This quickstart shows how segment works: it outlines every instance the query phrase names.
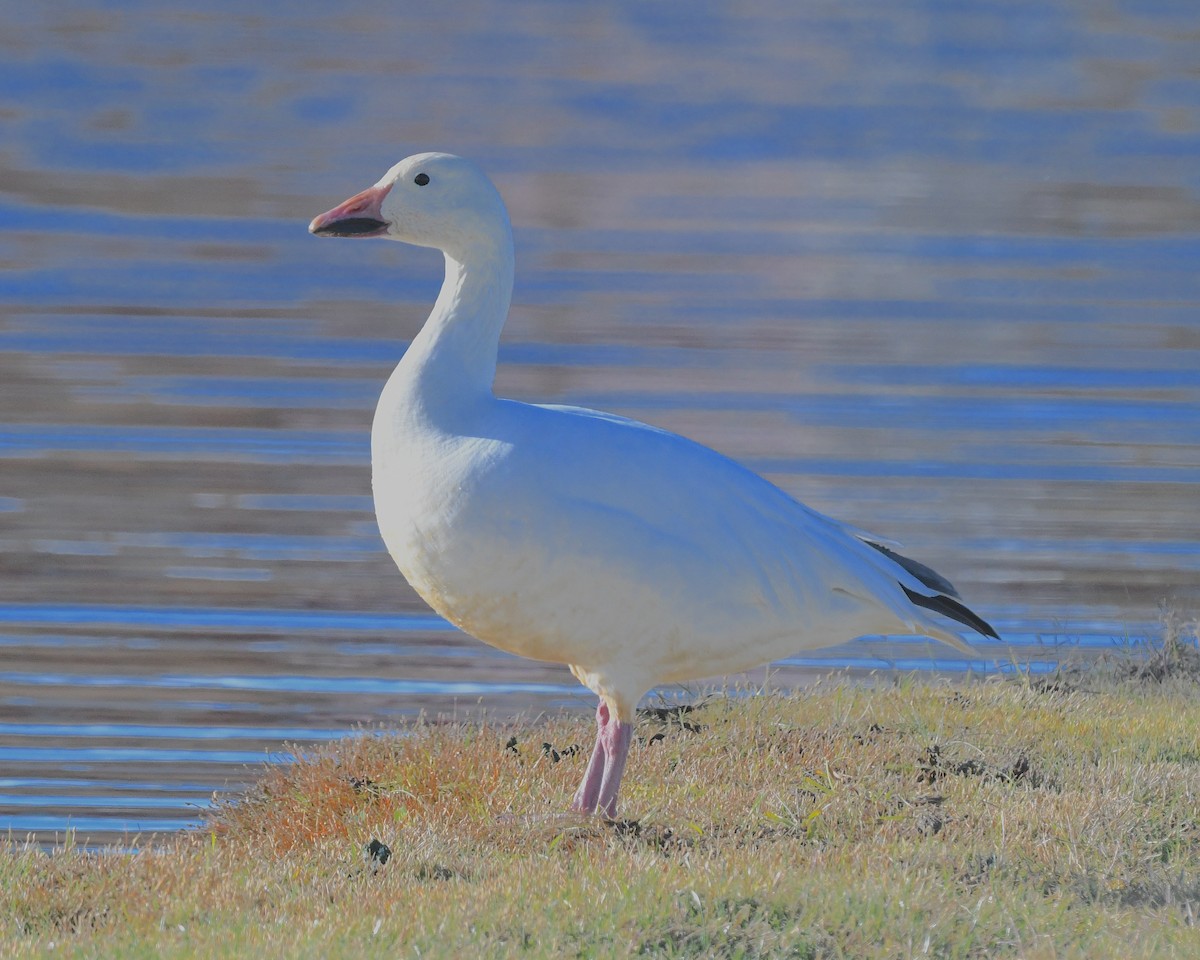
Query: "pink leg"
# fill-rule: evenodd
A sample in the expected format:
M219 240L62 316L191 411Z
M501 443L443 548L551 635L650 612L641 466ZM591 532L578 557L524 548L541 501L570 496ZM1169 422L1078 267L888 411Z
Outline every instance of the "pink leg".
M601 701L597 711L597 740L583 779L571 805L571 810L586 813L600 812L610 818L615 817L617 796L633 734L634 725L612 718L607 704Z
M606 752L604 732L609 720L609 715L607 706L602 700L597 709L597 738L583 779L569 808L574 812L591 813L595 812L606 764Z
M605 726L604 734L608 741L605 745L606 762L597 805L600 812L610 819L615 819L617 808L617 796L624 770L634 730L634 723L624 723L617 719Z

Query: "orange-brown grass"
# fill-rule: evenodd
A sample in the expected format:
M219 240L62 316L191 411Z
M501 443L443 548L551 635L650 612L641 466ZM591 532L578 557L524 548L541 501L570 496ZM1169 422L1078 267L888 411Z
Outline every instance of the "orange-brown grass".
M219 808L205 829L161 841L134 855L12 848L0 855L0 948L15 956L538 957L1200 957L1200 698L1191 682L1109 684L1092 691L1002 681L959 686L906 681L876 688L828 683L797 696L715 697L690 712L643 717L627 771L621 823L561 815L582 772L592 737L590 717L566 716L522 724L426 724L395 735L361 735L308 752L296 764L267 768L256 790ZM373 840L390 848L385 863L364 853Z

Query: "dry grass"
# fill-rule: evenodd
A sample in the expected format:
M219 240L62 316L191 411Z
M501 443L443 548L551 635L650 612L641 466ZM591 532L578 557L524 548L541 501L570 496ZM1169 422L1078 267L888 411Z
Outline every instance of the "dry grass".
M571 957L1191 957L1200 956L1200 690L1191 679L1110 682L1100 690L994 681L955 687L913 680L877 689L829 684L797 697L716 698L691 712L644 716L627 775L623 809L638 819L611 824L559 815L582 772L591 735L590 718L557 718L523 726L423 726L404 736L360 736L314 751L294 766L269 768L254 795L218 810L209 828L131 856L13 848L0 856L0 951L14 956Z

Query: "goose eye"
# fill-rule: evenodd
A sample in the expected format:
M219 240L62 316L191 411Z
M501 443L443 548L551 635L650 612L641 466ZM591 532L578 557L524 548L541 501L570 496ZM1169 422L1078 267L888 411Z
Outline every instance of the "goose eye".
M426 185L431 181L428 175L424 173L418 173L414 179L414 183L420 186Z

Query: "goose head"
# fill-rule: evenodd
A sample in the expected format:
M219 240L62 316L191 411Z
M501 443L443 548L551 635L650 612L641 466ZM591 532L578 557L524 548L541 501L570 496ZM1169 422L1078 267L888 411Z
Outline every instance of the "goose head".
M481 169L464 158L442 153L423 153L405 158L390 169L377 183L317 217L309 224L309 231L316 236L363 238L382 237L420 246L433 247L453 256L482 241L493 242L510 235L507 213L498 192Z

